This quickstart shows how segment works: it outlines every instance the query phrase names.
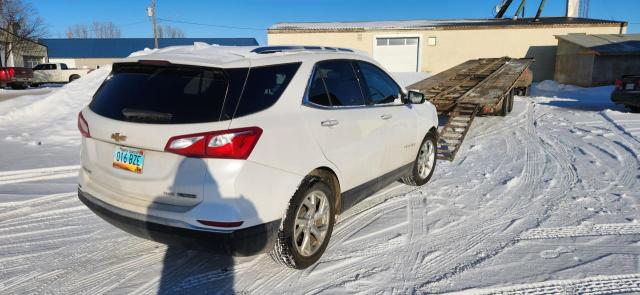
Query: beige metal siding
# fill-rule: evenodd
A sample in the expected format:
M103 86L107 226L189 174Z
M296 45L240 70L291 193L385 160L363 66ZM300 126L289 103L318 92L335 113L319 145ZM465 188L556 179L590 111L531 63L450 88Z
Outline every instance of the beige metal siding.
M311 32L279 31L269 30L268 35L268 45L317 45L346 47L364 51L373 57L373 47L376 36L386 36L414 34L420 35L421 49L420 56L421 71L435 73L440 72L470 59L507 56L515 58L532 57L536 58L536 62L531 68L534 73L534 80L553 79L554 72L557 41L554 36L572 33L605 34L617 34L626 29L616 25L607 24L597 25L592 24L584 26L544 27L529 26L520 28L504 27L487 29L459 28L454 29L384 30L333 32ZM428 46L427 37L436 37L436 46Z

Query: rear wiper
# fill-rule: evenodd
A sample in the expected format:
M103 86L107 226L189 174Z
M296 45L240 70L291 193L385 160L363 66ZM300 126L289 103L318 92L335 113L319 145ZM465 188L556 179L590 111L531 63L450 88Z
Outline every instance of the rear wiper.
M169 121L173 118L173 114L169 113L155 112L155 111L125 108L120 111L126 118L130 120L136 120L136 119L140 120L161 121Z

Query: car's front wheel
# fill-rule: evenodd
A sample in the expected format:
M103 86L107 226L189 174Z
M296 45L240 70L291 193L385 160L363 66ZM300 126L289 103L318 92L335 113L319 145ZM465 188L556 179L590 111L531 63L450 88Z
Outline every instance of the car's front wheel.
M409 185L420 186L428 182L434 173L436 163L437 141L437 137L435 131L430 131L423 140L420 148L412 167L410 174L402 178L401 181Z
M320 178L316 177L307 177L293 196L279 230L277 238L273 248L268 254L277 262L291 268L300 269L306 268L318 261L327 247L334 226L335 218L334 193L330 185Z

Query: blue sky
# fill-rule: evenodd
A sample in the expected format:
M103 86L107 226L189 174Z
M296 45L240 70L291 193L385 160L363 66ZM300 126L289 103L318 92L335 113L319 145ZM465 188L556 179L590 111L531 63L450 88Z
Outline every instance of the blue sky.
M435 0L409 1L397 0L391 1L361 0L275 0L268 1L250 0L221 1L209 0L177 1L157 0L157 14L159 18L195 23L224 26L220 27L181 23L167 23L184 30L187 37L254 37L262 44L266 44L266 28L277 22L290 21L343 21L421 19L466 18L485 18L494 16L492 9L500 0ZM120 26L124 37L152 37L152 28L145 10L151 1L127 0L98 1L94 0L30 0L46 22L50 38L64 37L65 29L74 24L98 21L110 21ZM590 0L589 17L596 18L630 21L628 33L640 33L640 0ZM542 16L560 16L564 14L565 0L547 0ZM525 10L528 16L534 15L540 0L528 0ZM512 15L520 1L516 0L507 14Z

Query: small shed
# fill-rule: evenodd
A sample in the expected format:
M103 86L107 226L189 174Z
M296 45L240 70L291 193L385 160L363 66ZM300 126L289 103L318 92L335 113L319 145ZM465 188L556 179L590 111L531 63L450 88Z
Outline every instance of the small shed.
M616 79L626 74L640 74L640 34L569 34L567 35L557 35L558 45L556 56L556 62L554 80L560 83L589 87L614 84Z

